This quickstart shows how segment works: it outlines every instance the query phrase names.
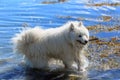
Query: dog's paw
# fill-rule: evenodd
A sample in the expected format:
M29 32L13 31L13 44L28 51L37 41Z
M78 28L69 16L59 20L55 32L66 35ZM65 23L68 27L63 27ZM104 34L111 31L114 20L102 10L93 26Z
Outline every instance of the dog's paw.
M85 70L87 69L79 67L78 70L78 71L83 72L87 71Z

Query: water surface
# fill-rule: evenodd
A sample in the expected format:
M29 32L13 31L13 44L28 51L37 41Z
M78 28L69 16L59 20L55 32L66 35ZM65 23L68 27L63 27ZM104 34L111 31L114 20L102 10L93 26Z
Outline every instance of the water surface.
M106 0L76 0L25 0L0 0L0 52L0 79L21 79L34 80L35 78L41 80L46 79L46 75L51 80L61 80L68 79L68 80L72 78L74 80L81 79L80 77L76 76L69 77L71 75L65 72L52 73L52 74L46 72L42 72L37 70L26 70L25 66L23 66L23 59L21 55L17 55L12 51L13 46L11 42L11 39L15 34L20 32L24 26L29 25L30 27L41 26L42 28L46 28L57 27L62 25L68 21L73 20L83 21L85 26L89 29L91 37L96 39L95 41L91 41L89 47L89 54L87 54L88 59L89 57L90 64L88 73L87 78L83 78L84 80L88 79L93 80L120 80L120 50L120 1L118 0ZM56 77L60 75L62 77Z

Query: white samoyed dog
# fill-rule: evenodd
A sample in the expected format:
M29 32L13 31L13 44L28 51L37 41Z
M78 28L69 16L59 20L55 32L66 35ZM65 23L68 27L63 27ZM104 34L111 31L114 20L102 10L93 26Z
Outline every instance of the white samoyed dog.
M25 57L27 63L30 67L35 68L43 69L48 68L48 64L50 60L51 59L53 58L57 60L61 60L63 63L65 67L65 69L69 69L73 68L72 66L74 62L76 62L78 67L78 70L82 70L83 71L88 66L88 62L86 57L84 55L84 48L86 48L89 40L89 33L86 27L85 28L82 22L74 21L70 21L60 27L55 28L43 29L39 27L31 28L23 31L19 34L18 34L12 39L15 46L15 51L19 52L17 53L22 53Z

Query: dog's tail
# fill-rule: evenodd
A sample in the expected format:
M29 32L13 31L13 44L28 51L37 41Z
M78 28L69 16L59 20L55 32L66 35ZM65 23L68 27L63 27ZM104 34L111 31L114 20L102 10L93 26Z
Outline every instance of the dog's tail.
M14 51L20 53L25 54L26 55L28 51L29 50L31 49L29 49L31 44L32 44L38 40L40 36L39 37L40 34L43 30L37 27L35 28L24 30L20 33L18 34L16 34L16 36L12 38L12 41L14 45Z

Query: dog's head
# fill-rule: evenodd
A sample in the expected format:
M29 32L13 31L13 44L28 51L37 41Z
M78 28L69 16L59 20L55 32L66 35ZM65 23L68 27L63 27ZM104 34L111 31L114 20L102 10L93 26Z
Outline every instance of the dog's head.
M69 26L70 36L70 40L71 38L72 43L74 43L78 45L86 45L88 43L89 39L89 34L88 29L84 26L82 22L76 22L78 21L74 22L71 22Z

